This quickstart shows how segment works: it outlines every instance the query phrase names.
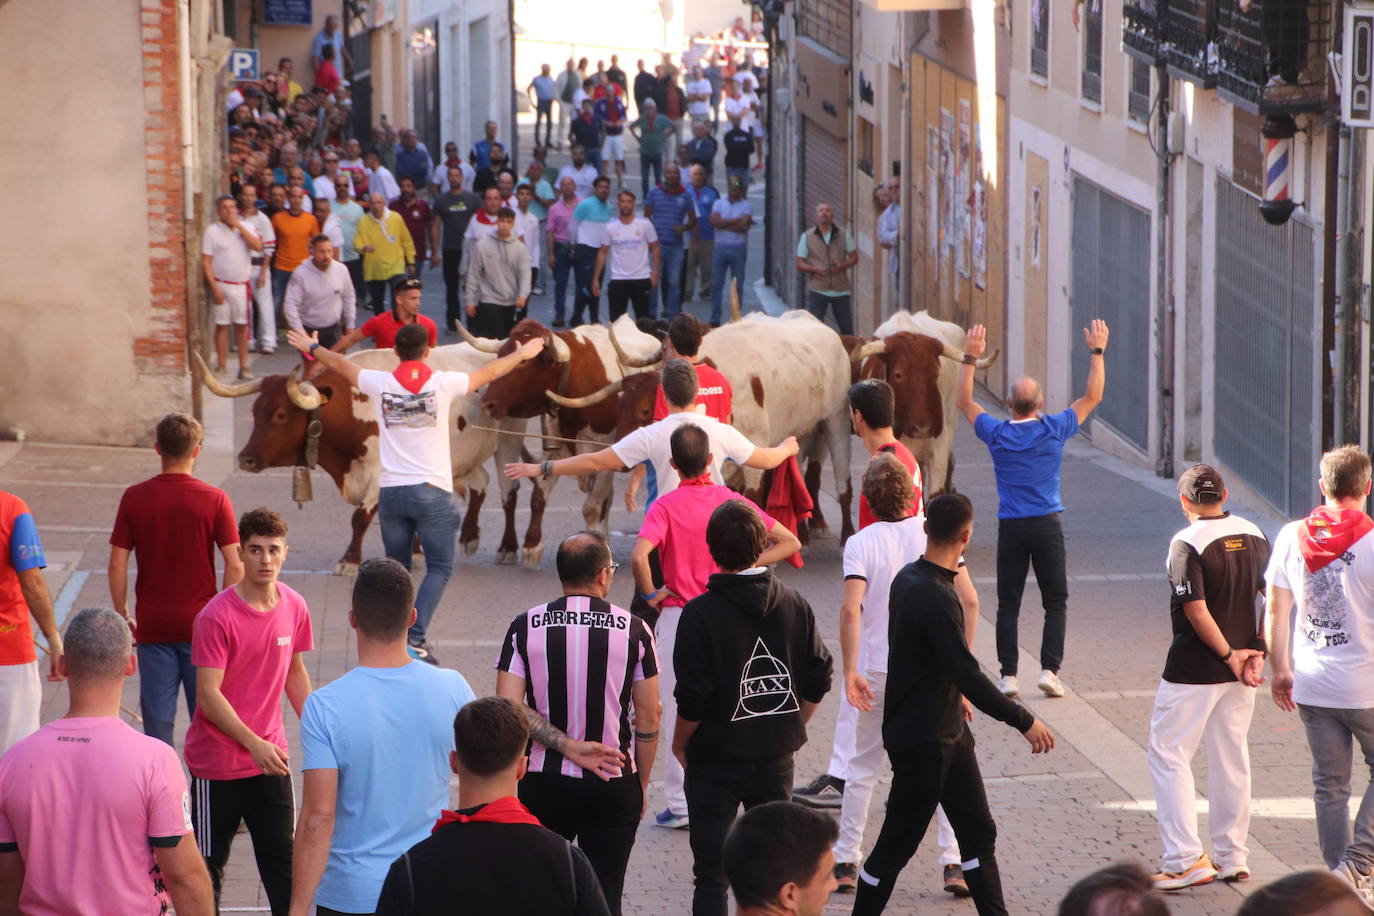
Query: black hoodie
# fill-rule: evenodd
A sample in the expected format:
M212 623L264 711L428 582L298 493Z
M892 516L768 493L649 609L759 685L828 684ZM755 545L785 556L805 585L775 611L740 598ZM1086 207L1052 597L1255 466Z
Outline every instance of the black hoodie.
M818 632L811 607L801 595L766 571L756 573L711 575L705 592L687 603L678 626L674 656L678 713L683 719L701 723L686 748L689 760L757 759L795 752L807 741L800 709L803 702L819 703L831 687L833 661Z

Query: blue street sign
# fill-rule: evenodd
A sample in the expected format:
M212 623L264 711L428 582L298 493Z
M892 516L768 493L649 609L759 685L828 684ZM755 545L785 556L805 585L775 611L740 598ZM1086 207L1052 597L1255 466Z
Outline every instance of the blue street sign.
M236 48L231 51L228 60L228 67L230 78L239 81L250 81L259 79L259 52L255 49L244 49Z

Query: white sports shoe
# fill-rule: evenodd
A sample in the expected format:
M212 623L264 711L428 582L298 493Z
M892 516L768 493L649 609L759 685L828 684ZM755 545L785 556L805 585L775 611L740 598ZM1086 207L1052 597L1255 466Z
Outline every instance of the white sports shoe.
M1054 671L1047 669L1043 669L1037 686L1047 697L1056 698L1065 696L1065 689L1060 679Z
M1015 697L1019 695L1019 686L1017 677L1014 675L1004 675L998 679L996 686L1000 693L1008 697Z

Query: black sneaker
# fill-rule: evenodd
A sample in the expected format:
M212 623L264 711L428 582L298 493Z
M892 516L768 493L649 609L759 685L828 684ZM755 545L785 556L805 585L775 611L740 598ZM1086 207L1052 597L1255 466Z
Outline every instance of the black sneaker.
M858 869L854 863L837 863L834 868L833 873L837 883L836 892L845 893L856 891Z
M960 864L951 864L943 866L941 878L944 890L956 897L962 898L971 896L971 891L967 883Z
M841 807L844 793L845 781L831 776L827 773L819 776L808 785L793 789L793 800L809 807L836 809Z
M438 667L439 663L431 647L426 641L419 644L408 643L407 650L410 657Z

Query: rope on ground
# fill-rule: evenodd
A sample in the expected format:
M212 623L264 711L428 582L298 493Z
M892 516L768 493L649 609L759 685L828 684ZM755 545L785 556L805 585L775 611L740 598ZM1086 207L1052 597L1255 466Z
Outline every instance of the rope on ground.
M503 435L525 438L540 438L546 440L568 443L590 445L599 448L606 448L607 442L577 438L568 438L541 433L521 432L474 424L465 428L497 433Z
M143 719L140 715L130 710L121 703L119 708L121 712L128 716L133 720L142 724ZM46 655L51 658L52 654L47 647L35 640L33 640L34 645Z

